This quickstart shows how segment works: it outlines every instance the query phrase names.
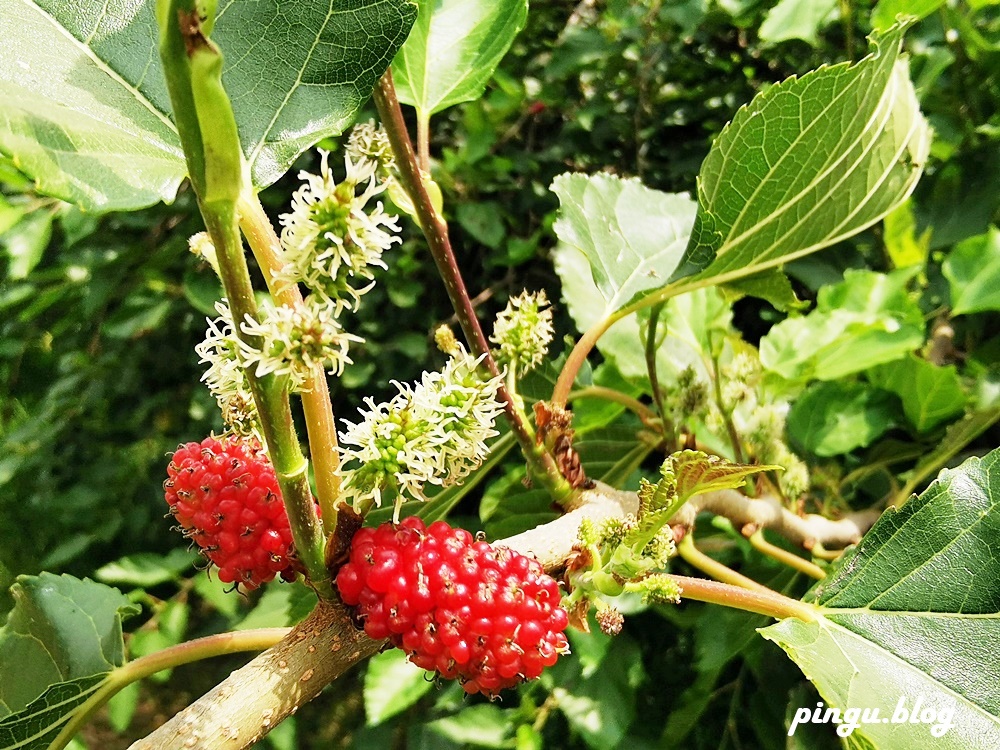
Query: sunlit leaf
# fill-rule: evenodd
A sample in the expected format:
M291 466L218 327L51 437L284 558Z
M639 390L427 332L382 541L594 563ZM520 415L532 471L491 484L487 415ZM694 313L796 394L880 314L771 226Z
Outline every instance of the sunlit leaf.
M903 268L914 265L922 265L926 263L929 253L932 231L929 227L918 237L916 233L916 218L913 211L912 200L907 199L884 217L884 240L887 252L895 268Z
M775 85L743 107L716 140L699 173L699 214L681 275L704 270L697 278L726 280L775 266L840 241L875 223L910 194L921 173L929 150L930 130L920 112L905 62L899 61L902 28L875 38L876 52L855 65L842 64L820 69ZM718 240L699 228L708 220Z
M957 315L1000 309L1000 231L993 227L986 233L960 242L949 254L942 265L942 270L950 285L952 312Z
M706 358L710 353L708 340L718 343L731 331L732 307L719 289L712 287L678 295L667 300L660 315L656 351L656 361L660 379L669 383L685 368L692 367L707 380ZM577 327L582 331L592 328L602 319L603 307L594 301L604 299L595 282L591 266L583 252L567 244L559 244L553 254L553 261L561 282L563 299ZM627 316L614 323L598 341L597 348L628 379L647 382L647 369L644 351L648 314L641 310L639 316Z
M682 258L697 207L687 194L668 194L648 188L635 180L627 180L606 174L591 175L563 174L556 178L551 188L560 199L560 212L554 228L561 242L580 251L590 264L592 275L603 302L603 318L616 312L644 293L662 287L673 274ZM601 309L597 300L591 300L595 311Z
M469 101L480 96L501 59L527 20L528 0L418 0L419 12L411 33L393 63L393 75L400 101L415 106L424 118L460 102Z
M883 274L867 271L847 271L843 283L821 288L815 310L804 316L789 318L774 326L760 342L760 359L764 367L788 381L803 382L813 379L832 380L899 358L922 345L925 339L925 326L922 312L908 291L908 284L916 271L916 267Z

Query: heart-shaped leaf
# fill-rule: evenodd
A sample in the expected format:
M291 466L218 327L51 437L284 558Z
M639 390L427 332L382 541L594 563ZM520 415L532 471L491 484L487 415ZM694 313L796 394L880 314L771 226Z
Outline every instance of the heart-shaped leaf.
M812 592L821 614L811 623L789 618L760 631L784 649L812 681L828 704L836 708L878 708L881 717L856 729L875 748L927 747L984 750L1000 747L1000 662L995 657L995 645L1000 637L1000 558L995 551L1000 530L1000 453L998 449L984 458L971 458L956 470L945 470L923 494L910 500L900 511L888 511L845 559L835 574ZM900 721L902 710L919 715L912 721Z

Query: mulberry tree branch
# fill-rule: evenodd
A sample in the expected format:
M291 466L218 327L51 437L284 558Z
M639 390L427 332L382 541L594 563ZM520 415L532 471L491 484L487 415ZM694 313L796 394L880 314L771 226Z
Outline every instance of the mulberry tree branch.
M314 612L275 647L265 652L145 738L133 744L129 750L156 750L175 747L190 750L241 750L260 740L266 733L356 663L375 654L386 642L373 640L355 628L347 610L340 604L321 601ZM779 531L800 544L811 543L834 547L856 542L878 516L877 512L861 512L835 522L817 515L799 517L767 500L750 499L731 489L695 497L674 519L689 526L700 509L720 512L738 523L753 523ZM534 554L549 570L563 565L572 553L582 519L597 521L634 514L639 506L636 494L600 484L594 489L582 491L578 508L545 525L495 543L525 554ZM770 591L752 592L712 581L672 576L683 590L682 596L782 617L812 618L814 611L809 606Z

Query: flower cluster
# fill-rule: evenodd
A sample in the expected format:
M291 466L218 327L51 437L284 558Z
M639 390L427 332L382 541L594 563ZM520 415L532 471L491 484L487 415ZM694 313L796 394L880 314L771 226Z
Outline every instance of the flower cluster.
M810 489L810 476L807 464L789 448L784 440L788 403L759 405L752 413L746 424L745 434L754 456L760 463L780 465L785 469L777 475L779 486L787 498L795 500Z
M216 248L207 232L198 232L190 237L188 241L189 249L193 254L209 264L218 276L220 273Z
M507 307L497 316L491 341L498 345L497 358L500 363L509 365L517 374L521 375L535 368L543 361L554 334L551 309L544 290L533 294L526 291L519 296L510 298Z
M348 353L349 343L364 340L345 332L335 318L335 312L331 307L317 302L311 296L294 307L282 305L265 307L260 322L248 318L241 323L241 329L246 335L259 339L259 345L253 346L242 340L238 343L244 366L255 368L255 376L260 377L270 374L287 377L290 391L300 391L307 387L307 381L322 368L339 375L346 364L351 363Z
M227 302L224 300L215 304L220 317L207 320L208 326L205 339L194 348L201 362L209 365L202 378L216 399L225 423L235 434L246 436L256 435L258 430L258 418L247 378L244 371L239 342L235 335L232 317Z
M344 491L356 504L363 498L372 498L381 506L383 492L394 490L396 517L405 498L424 499L423 486L428 483L444 486L463 478L488 455L487 440L498 434L493 425L502 408L496 398L501 376L484 380L477 371L481 361L460 350L440 372L425 373L421 381L414 386L395 383L399 393L387 403L377 404L369 398L361 423L350 423L340 437L344 462L357 462L359 466L345 471Z
M367 207L369 201L385 190L386 186L377 179L378 163L366 157L354 162L349 154L345 156L346 177L339 184L335 182L328 162L329 152L321 151L320 174L299 173L305 184L293 194L291 213L280 216L285 264L277 276L285 284L303 283L338 314L345 306L356 310L360 299L374 284L372 267L386 268L381 254L399 241L397 217L385 214L382 202L378 202L372 210Z
M395 170L395 158L390 143L388 135L381 125L376 126L374 120L355 125L350 134L347 146L347 156L355 163L366 160L376 163L376 176L380 182L387 182L392 178Z
M734 355L730 362L720 367L721 386L721 406L728 411L734 411L740 404L756 398L757 390L761 380L761 365L758 357L748 352L741 352Z

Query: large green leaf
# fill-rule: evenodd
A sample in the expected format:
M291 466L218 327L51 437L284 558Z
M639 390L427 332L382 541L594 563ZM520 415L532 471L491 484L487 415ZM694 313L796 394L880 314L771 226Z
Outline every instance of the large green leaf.
M424 118L458 103L475 99L481 94L501 59L527 20L528 0L417 0L419 12L412 32L393 62L393 75L400 101L413 105Z
M0 632L0 731L0 748L44 748L54 738L73 711L97 689L107 674L125 662L122 618L138 613L139 608L117 590L89 580L81 580L68 575L43 573L38 576L20 576L12 589L15 604Z
M38 576L20 576L12 589L15 605L0 633L0 716L19 711L40 695L52 684L110 671L125 662L121 620L140 610L117 590L89 580L80 580L68 575L43 573Z
M0 12L12 33L5 34L6 54L0 57L0 151L13 157L18 167L37 181L39 190L96 210L128 209L172 199L186 171L158 58L154 0L123 4L79 3L68 0L0 0ZM322 137L338 134L350 123L407 35L416 11L406 0L330 0L324 3L283 4L273 0L250 3L232 1L221 6L213 36L226 55L224 82L231 98L254 185L262 188L279 178L299 154Z
M700 171L698 195L699 213L680 276L705 269L698 278L724 281L772 267L835 243L877 222L912 191L921 173L929 148L930 130L920 112L906 64L898 58L904 31L900 27L882 37L875 36L876 52L855 65L839 64L776 84L741 109L716 140Z
M866 447L897 424L898 407L894 407L892 394L860 383L842 380L814 383L795 401L788 415L787 426L789 437L793 444L818 456L826 457L844 454L860 447Z
M760 631L784 649L815 684L826 702L836 707L878 708L883 719L857 729L877 748L991 749L1000 747L1000 661L995 658L995 645L1000 639L1000 558L995 551L1000 530L1000 449L981 459L972 457L956 470L945 470L927 490L898 511L886 513L827 581L821 582L813 592L821 613L813 623L791 618ZM933 709L941 726L952 724L940 738L930 734L933 723L902 723L891 720L899 705L912 710L919 700L928 713Z

